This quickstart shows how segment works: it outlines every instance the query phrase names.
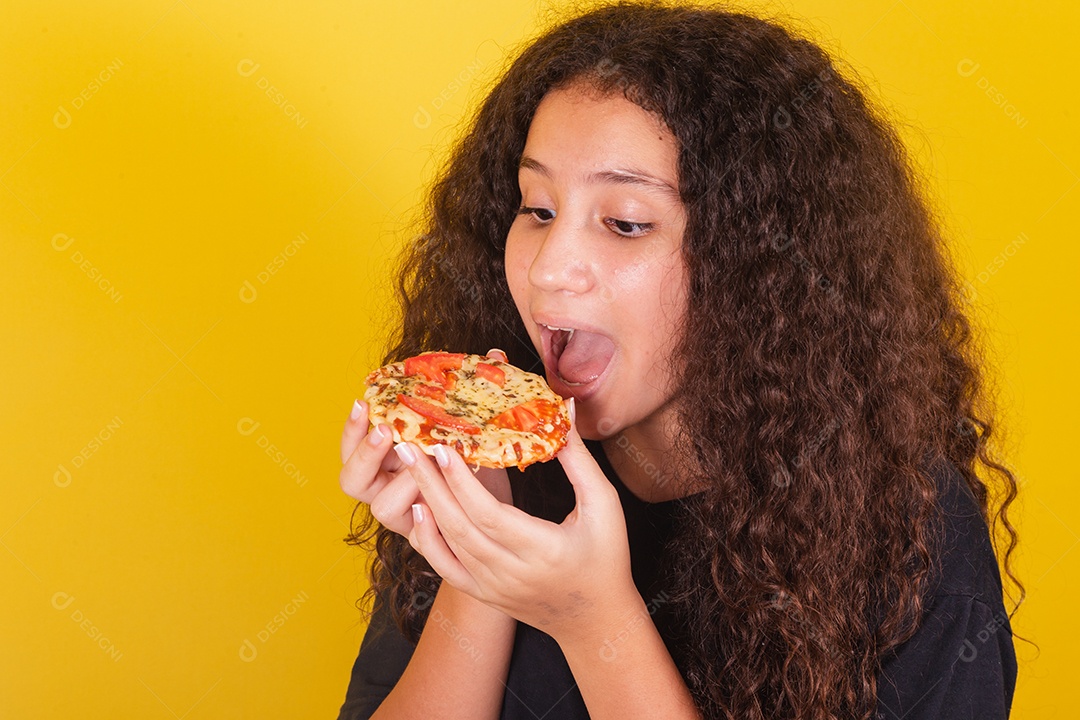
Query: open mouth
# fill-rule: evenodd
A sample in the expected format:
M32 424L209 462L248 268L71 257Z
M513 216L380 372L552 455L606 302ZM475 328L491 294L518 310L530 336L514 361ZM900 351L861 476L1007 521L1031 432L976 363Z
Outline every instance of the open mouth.
M539 324L542 340L544 362L550 374L568 389L581 388L595 382L604 372L611 362L616 347L611 339L601 334L571 327L561 327Z

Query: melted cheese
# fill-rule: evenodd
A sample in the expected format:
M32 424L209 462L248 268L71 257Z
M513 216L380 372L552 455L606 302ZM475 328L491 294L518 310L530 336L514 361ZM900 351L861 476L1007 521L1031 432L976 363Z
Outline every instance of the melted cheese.
M398 393L415 397L414 388L419 384L431 384L423 378L404 375L404 363L393 363L370 374L365 398L371 408L370 421L388 424L393 431L395 442L413 442L431 455L434 442L454 446L467 462L492 467L522 466L548 459L563 446L570 419L561 398L553 392L542 377L501 362L475 355L466 355L461 369L449 371L457 376L452 388L446 391L445 403L419 397L442 408L448 413L480 427L480 434L470 434L458 429L435 425L433 421L397 402ZM538 397L558 402L559 414L555 423L548 422L543 425L544 435L488 425L493 418L518 405ZM475 374L476 365L481 362L496 366L506 374L503 387ZM562 430L555 441L549 435L558 428Z

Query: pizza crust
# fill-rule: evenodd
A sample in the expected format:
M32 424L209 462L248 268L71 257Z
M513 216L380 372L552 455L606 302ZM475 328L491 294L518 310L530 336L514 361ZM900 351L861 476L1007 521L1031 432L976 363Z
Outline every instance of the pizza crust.
M364 398L369 406L369 423L386 425L391 431L395 442L412 442L431 456L437 443L455 448L468 464L493 468L520 467L549 460L565 445L570 425L569 413L561 397L552 391L543 377L497 360L477 355L463 355L460 368L447 370L449 387L445 389L445 401L439 401L423 394L440 385L421 374L406 375L405 361L390 364L369 373ZM513 408L529 401L535 401L543 416L532 430L496 426L491 422ZM434 404L461 421L478 427L480 432L471 432L439 423L398 401L399 394ZM498 368L505 375L502 387L475 371L480 363Z

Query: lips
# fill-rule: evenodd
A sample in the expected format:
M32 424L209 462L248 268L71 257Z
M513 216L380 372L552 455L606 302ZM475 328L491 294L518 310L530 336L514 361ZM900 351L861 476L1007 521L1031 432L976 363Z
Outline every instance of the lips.
M615 343L604 334L578 327L564 321L559 323L539 323L544 364L551 384L561 386L553 388L561 395L571 395L580 400L596 392L603 377L613 358L615 350Z

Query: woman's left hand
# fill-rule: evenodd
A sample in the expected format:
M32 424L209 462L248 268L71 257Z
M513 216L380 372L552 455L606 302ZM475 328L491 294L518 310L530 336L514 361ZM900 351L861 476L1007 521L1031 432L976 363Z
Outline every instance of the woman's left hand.
M449 585L549 634L559 642L600 637L638 611L642 601L632 579L625 521L617 489L608 481L572 425L566 446L557 456L573 486L577 505L560 524L537 518L496 499L480 483L459 455L445 446L436 448L436 462L413 446L398 451L412 473L425 501L414 506L414 526L408 537L411 544Z

